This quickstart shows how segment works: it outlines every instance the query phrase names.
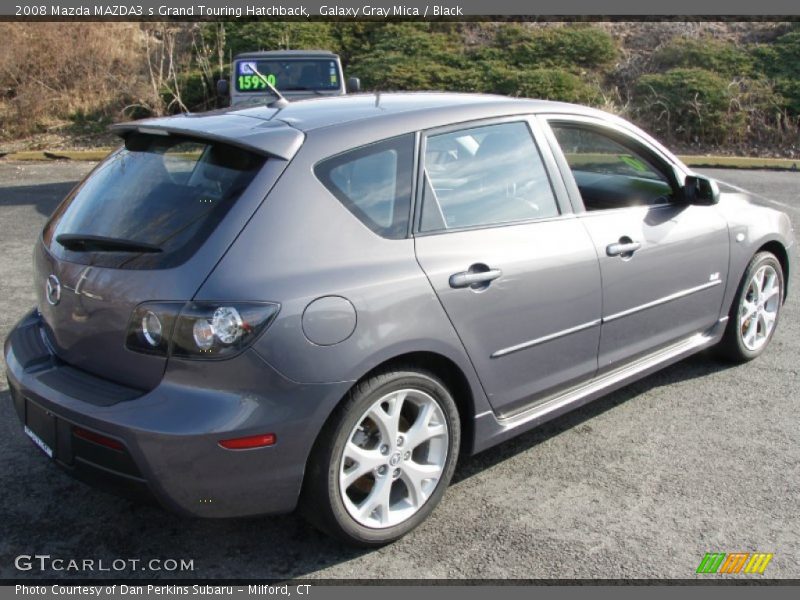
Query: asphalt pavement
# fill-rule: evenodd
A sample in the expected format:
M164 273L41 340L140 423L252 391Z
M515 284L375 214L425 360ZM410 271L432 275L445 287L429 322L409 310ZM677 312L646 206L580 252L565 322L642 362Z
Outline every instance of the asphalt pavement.
M49 463L24 435L11 405L4 375L0 382L0 578L50 577L325 578L692 578L705 552L774 552L764 577L800 579L800 321L798 295L798 277L770 348L759 360L734 368L706 354L692 357L520 437L461 462L442 504L419 529L393 545L374 551L355 550L328 539L294 516L212 521L180 518L160 508L106 495L72 479ZM58 201L93 165L79 162L15 163L0 160L0 340L34 302L31 256L34 241ZM796 231L800 231L800 173L756 171L706 171L717 178L760 194L791 215ZM108 571L71 571L66 561L62 571L15 568L16 557L39 554L54 558L101 561ZM148 570L149 559L192 560L192 571ZM142 560L115 571L121 560Z

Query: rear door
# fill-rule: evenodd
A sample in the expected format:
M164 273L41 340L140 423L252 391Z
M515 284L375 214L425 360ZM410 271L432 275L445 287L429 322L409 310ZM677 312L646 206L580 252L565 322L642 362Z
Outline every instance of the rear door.
M506 415L595 373L600 326L601 286L596 250L588 233L571 212L562 181L550 177L547 169L556 170L551 154L541 152L542 139L535 123L523 118L467 124L428 132L423 137L415 239L417 258L460 337L495 410Z
M585 208L578 217L592 238L599 258L603 284L603 323L599 354L599 371L615 367L668 344L713 326L719 317L728 265L728 225L715 206L690 205L683 201L682 176L657 149L630 133L592 119L560 117L549 118L552 135L548 134L577 203Z

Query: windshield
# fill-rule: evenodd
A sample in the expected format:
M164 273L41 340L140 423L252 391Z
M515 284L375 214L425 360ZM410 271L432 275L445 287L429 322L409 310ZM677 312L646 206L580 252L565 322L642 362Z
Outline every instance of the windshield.
M125 146L101 163L55 212L44 231L44 242L57 257L73 262L118 268L141 269L169 268L185 261L210 234L249 184L264 163L265 158L232 146L171 136L132 134L126 138Z
M236 62L235 81L236 92L270 92L264 78L280 91L334 91L340 89L340 84L338 64L336 60L326 59L272 59L268 60L241 60Z

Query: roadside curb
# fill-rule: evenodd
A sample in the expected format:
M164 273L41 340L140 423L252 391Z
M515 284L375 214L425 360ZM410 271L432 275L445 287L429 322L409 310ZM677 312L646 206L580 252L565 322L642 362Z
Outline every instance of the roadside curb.
M69 160L82 161L99 161L106 157L114 148L99 148L94 150L62 151L58 150L48 151L25 151L4 153L0 153L0 158L9 161L65 161Z
M681 161L693 168L716 168L754 170L800 171L800 159L761 158L722 156L678 155ZM4 153L0 152L0 159L11 161L64 161L68 160L81 161L100 161L115 149L109 147L90 150L40 151L25 151Z
M765 170L796 171L800 170L800 159L755 158L747 157L679 155L677 157L687 165L694 168L717 168L751 170Z

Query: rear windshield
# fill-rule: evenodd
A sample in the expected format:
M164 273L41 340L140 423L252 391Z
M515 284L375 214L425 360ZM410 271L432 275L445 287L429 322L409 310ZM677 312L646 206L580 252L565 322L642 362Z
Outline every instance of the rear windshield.
M232 146L171 136L132 134L126 138L125 146L100 164L55 212L44 231L44 242L57 257L73 262L116 268L155 269L172 267L188 259L215 228L264 164L266 158Z
M241 60L236 63L235 84L237 92L268 92L267 82L281 91L323 91L338 90L340 85L338 64L336 60L324 59L300 59L278 60Z

